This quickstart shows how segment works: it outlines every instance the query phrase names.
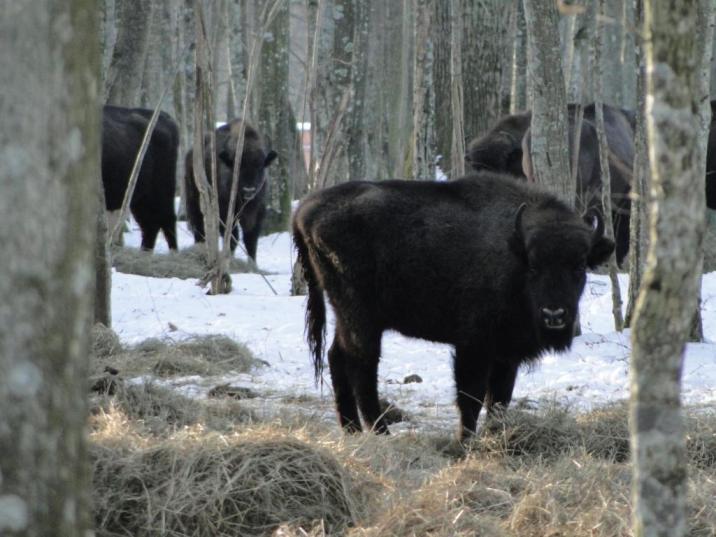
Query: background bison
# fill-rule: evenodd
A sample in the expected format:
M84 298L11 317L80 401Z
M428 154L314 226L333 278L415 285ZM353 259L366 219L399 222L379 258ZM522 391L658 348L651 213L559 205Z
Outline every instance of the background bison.
M145 155L130 204L131 211L142 231L142 249L153 250L158 232L162 231L170 249L177 250L176 227L176 216L174 206L176 183L176 169L179 137L177 125L168 114L161 112L159 116ZM120 210L127 187L130 174L151 116L152 110L136 108L125 108L107 105L103 109L102 132L102 149L101 170L107 211Z
M629 195L634 154L634 114L629 111L604 105L605 132L609 149L609 154L612 200L612 219L615 231L617 263L621 264L628 251L630 202ZM505 173L523 179L531 175L531 164L528 151L530 138L529 133L531 113L525 112L504 117L484 135L471 142L466 153L466 161L475 171L488 170ZM584 107L580 134L577 167L577 186L576 201L578 209L583 210L590 207L601 207L601 172L595 122L595 108L592 103ZM577 105L570 104L568 108L570 153L574 153Z
M603 222L598 216L596 229L556 198L531 186L488 173L448 183L389 181L377 183L355 182L340 185L309 195L300 205L293 220L294 242L308 283L307 330L317 378L321 376L325 323L324 290L336 314L336 329L328 360L340 424L348 431L361 431L359 409L368 428L387 433L380 411L377 389L377 375L382 333L390 328L408 336L455 345L454 368L462 436L472 433L484 401L488 409L510 403L519 364L536 358L546 349L563 350L571 345L578 303L586 281L585 269L602 263L614 249L614 243L603 236Z
M241 227L244 245L248 256L255 261L258 239L266 211L266 204L265 200L267 189L265 170L277 156L276 152L269 149L267 143L257 130L247 123L245 129L245 136L239 174L239 185L234 213L238 216L238 223ZM235 152L241 120L235 119L216 130L217 173L220 216L220 232L223 236L230 197ZM192 162L192 150L186 156L186 171L185 176L187 217L196 242L203 242L205 238L204 221L200 206L199 193L195 183ZM207 136L204 144L205 166L207 177L211 181L211 165L209 141ZM238 243L238 227L234 223L230 246L233 253Z

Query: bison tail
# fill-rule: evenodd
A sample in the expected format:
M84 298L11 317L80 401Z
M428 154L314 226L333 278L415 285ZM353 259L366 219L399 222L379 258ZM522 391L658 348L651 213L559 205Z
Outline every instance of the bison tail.
M308 291L305 326L306 336L310 351L313 357L316 385L321 381L324 364L323 363L324 345L326 333L326 310L323 292L309 259L308 248L300 231L294 227L293 239L297 252L298 263L302 270L307 284Z

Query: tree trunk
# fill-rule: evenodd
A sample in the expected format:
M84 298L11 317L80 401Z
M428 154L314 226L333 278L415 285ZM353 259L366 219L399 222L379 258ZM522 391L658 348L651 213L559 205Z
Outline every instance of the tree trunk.
M352 94L347 113L346 124L346 134L348 150L347 156L349 180L366 180L366 161L368 157L366 138L366 125L370 124L373 117L378 111L374 108L366 105L367 91L367 84L369 32L368 33L370 11L368 5L369 0L354 0L354 34L353 38L351 78Z
M258 118L259 130L271 140L272 148L277 151L279 157L274 165L268 171L271 176L269 195L269 205L277 216L273 221L266 221L267 230L286 230L291 213L290 203L293 190L291 179L291 159L296 157L294 143L297 135L295 121L292 117L289 96L289 64L288 60L289 48L289 9L287 0L278 0L280 4L272 20L264 33L259 64L258 89L260 102Z
M451 26L450 30L451 40L450 72L451 78L451 115L453 119L452 124L452 149L451 178L465 176L465 167L464 86L462 52L463 48L462 44L464 25L464 19L462 15L462 6L463 0L451 0Z
M605 131L603 109L603 90L602 85L603 75L606 67L603 63L602 52L603 25L599 23L605 12L604 0L598 0L598 12L600 16L594 17L593 63L592 72L596 75L593 76L595 107L596 130L598 139L602 189L601 200L606 223L605 228L608 237L613 241L615 235L613 226L611 196L611 181L609 165L609 151ZM611 283L612 295L612 307L615 329L621 333L623 327L622 304L621 293L617 273L616 257L613 252L608 261L608 270Z
M419 179L432 180L435 176L435 98L433 80L433 61L434 60L432 26L434 5L432 0L414 0L414 33L415 45L413 91L413 132L410 147L413 153L411 172L409 176Z
M509 12L505 7L505 0L484 0L479 2L469 1L462 2L463 31L462 42L462 68L464 103L464 130L467 137L472 139L482 134L499 119L501 112L500 92L502 72L509 65L507 51L504 46Z
M0 22L0 68L4 74L3 97L0 101L0 146L4 155L0 160L0 242L4 246L0 262L0 371L0 474L2 478L0 497L0 534L34 537L53 535L84 537L91 531L88 464L85 425L87 416L86 385L94 288L93 246L97 208L100 126L98 86L100 63L96 3L85 0L19 0L7 6Z
M629 273L628 303L625 319L625 327L631 327L637 300L641 286L646 265L646 257L649 240L647 231L649 227L647 207L650 180L649 175L649 161L646 128L646 55L643 41L639 39L635 55L637 76L637 96L635 142L635 151L632 178L630 224ZM643 0L635 0L635 23L638 28L643 27Z
M634 476L633 524L635 536L662 536L677 537L686 534L687 458L680 407L680 384L684 351L697 301L700 279L701 250L705 224L704 178L705 172L705 156L699 139L702 129L698 112L701 105L701 80L705 27L711 17L704 17L696 1L677 5L648 1L644 4L648 93L647 126L652 183L651 236L644 282L637 302L632 334L631 395L630 409ZM705 3L701 8L709 11Z
M514 114L532 108L528 102L527 81L527 33L524 12L524 7L523 0L514 0L513 16L514 32L514 36L511 65L510 90L510 108L509 113Z
M96 273L95 286L94 323L101 323L110 328L111 326L111 251L107 244L107 236L108 232L107 215L103 188L97 188L97 230L95 242L95 265Z
M435 139L437 155L439 155L439 166L443 172L451 177L456 176L452 172L453 121L451 51L452 29L452 8L455 1L437 1L434 5L435 12L433 29L434 33L434 67L433 71L435 102ZM459 154L459 159L464 162L464 156Z
M152 14L152 2L131 2L127 0L121 0L116 3L117 35L110 64L109 72L105 85L106 103L131 107L140 105L140 92L142 87L145 59L147 54Z
M557 29L557 10L554 3L540 0L524 0L525 15L528 37L528 79L530 86L532 100L531 137L531 155L533 176L535 181L544 185L572 207L574 204L575 186L570 174L566 100L564 78L561 63L559 36Z

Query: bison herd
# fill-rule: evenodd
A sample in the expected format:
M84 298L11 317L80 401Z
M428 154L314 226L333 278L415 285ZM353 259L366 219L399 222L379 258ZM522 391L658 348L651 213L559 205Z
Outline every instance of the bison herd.
M577 186L573 208L533 184L530 150L530 112L506 116L468 146L466 161L476 173L447 183L408 181L349 182L314 192L301 202L292 219L293 239L308 290L306 329L317 381L322 376L325 347L326 297L335 312L335 332L327 357L339 422L345 430L388 432L378 399L377 376L383 331L392 329L405 335L452 345L461 437L472 435L483 405L489 413L510 403L519 365L534 360L547 350L564 350L571 345L587 270L605 262L613 252L621 265L629 248L630 189L634 154L635 118L631 111L605 105L604 114L611 186L614 241L606 238L601 199L601 173L594 106L569 105L568 137ZM277 156L264 136L247 123L240 154L237 149L242 120L234 120L216 130L215 157L221 233L228 215L233 175L239 174L230 247L236 248L240 226L247 254L255 261L258 238L266 211L266 169ZM129 207L142 231L142 248L151 251L161 230L170 249L177 249L175 203L178 127L169 115L161 113L150 141ZM102 174L107 211L115 211L121 206L132 166L152 114L150 110L105 106L103 115ZM204 241L204 223L190 152L186 156L185 187L188 223L196 242ZM709 135L705 185L707 206L716 210L716 131L713 118ZM204 144L206 176L211 177L211 150L208 137Z
M141 248L150 251L154 249L158 231L162 231L171 250L177 250L175 200L176 188L176 172L179 138L177 123L167 114L161 111L148 145L129 206L142 232ZM101 173L107 211L114 212L121 208L133 165L152 115L152 110L137 108L126 108L108 105L103 108ZM235 214L242 229L244 245L249 256L255 261L257 243L266 209L266 184L265 169L276 157L259 132L247 123L238 176L238 188ZM216 129L216 150L220 220L222 233L227 214L240 119ZM194 181L190 151L187 156L185 177L187 213L190 227L197 243L204 241L204 220L197 189ZM208 135L204 145L206 176L211 178L211 163ZM234 250L238 241L238 229L234 225L230 249Z

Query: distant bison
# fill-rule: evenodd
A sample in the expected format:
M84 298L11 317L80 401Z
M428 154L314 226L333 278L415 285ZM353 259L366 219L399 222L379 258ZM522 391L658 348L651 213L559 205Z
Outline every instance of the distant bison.
M716 100L711 100L711 118L707 152L706 177L706 204L709 209L716 210Z
M629 227L631 202L629 194L631 188L634 153L634 139L633 114L611 106L603 105L605 133L608 149L607 159L609 163L612 215L616 245L616 262L621 266L628 252L629 246ZM576 109L570 111L568 117L570 154L574 154L574 144L579 144L579 157L577 161L577 184L576 203L578 211L597 206L603 212L601 195L602 187L602 176L594 105L589 105L584 108L584 118L582 122L579 141L574 140L577 122ZM523 139L523 170L528 180L532 180L530 152L530 130L528 129Z
M277 156L276 152L269 149L267 142L254 128L247 123L245 129L245 135L239 173L239 182L234 211L242 231L243 241L247 253L255 262L259 235L266 212L266 204L265 200L267 189L265 170ZM241 119L235 119L216 130L216 145L218 186L220 217L220 232L223 236L230 198L236 146L241 123ZM185 176L187 217L196 242L203 242L205 238L204 218L201 211L199 193L194 179L192 159L193 152L189 151L186 157ZM208 180L211 180L211 164L209 139L207 136L204 144L205 166ZM238 227L234 223L230 246L233 253L238 243Z
M604 104L605 128L609 154L613 212L612 217L615 229L617 262L621 264L628 251L630 202L629 195L634 152L634 113ZM523 146L529 147L529 131L531 116L530 111L503 117L485 134L469 143L465 161L476 171L488 170L506 174L523 179L531 175L531 161ZM576 199L578 208L601 207L601 172L595 124L595 108L593 103L583 107L583 119L580 133ZM569 104L568 109L570 153L574 153L577 104Z
M566 350L571 344L579 299L586 283L585 269L601 264L614 249L614 243L603 236L604 224L596 209L584 219L562 202L532 185L508 180L495 174L487 173L446 183L399 181L345 183L307 196L293 217L293 234L298 257L308 283L307 332L317 379L322 375L325 323L324 291L333 307L336 319L336 330L328 359L339 421L347 431L361 431L359 409L367 428L388 432L381 415L377 390L377 375L382 333L390 328L408 336L454 345L454 370L462 437L473 433L484 401L487 409L509 405L519 365L537 358L547 349Z
M176 227L176 217L174 205L179 134L176 122L167 114L161 111L142 163L133 195L130 201L130 209L142 232L141 249L153 250L159 230L163 232L170 249L177 250ZM106 105L103 110L101 171L107 211L116 211L120 209L128 184L131 171L152 114L152 110L112 106Z

